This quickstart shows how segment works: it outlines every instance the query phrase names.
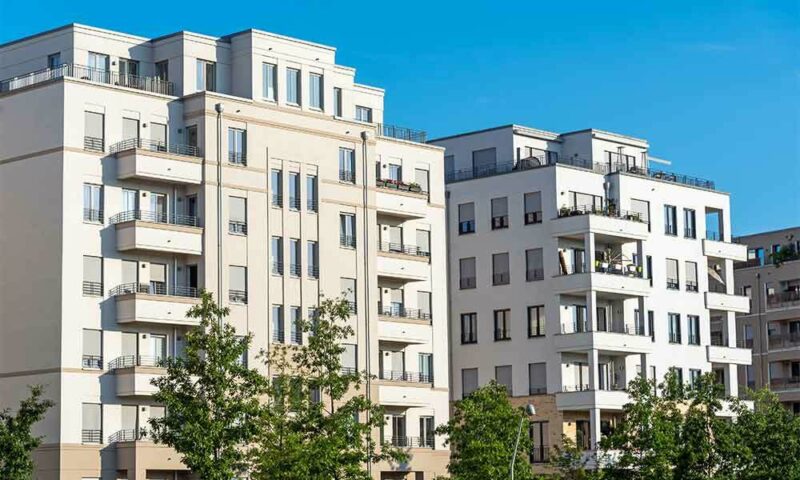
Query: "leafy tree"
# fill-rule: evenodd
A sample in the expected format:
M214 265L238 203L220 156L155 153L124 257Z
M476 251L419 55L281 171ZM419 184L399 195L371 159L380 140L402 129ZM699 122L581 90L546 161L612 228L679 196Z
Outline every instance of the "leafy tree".
M586 467L590 459L585 456L583 451L576 444L573 440L565 435L562 435L562 441L560 446L555 446L553 454L550 462L551 466L560 472L559 478L566 480L586 480L599 479L603 478L603 471L598 469L591 470Z
M247 448L255 438L257 432L255 419L259 417L261 409L260 397L266 392L266 379L254 369L250 369L240 360L247 351L252 337L237 337L233 327L220 321L229 314L228 308L219 307L208 292L201 292L201 303L189 309L187 317L200 319L200 326L187 333L184 356L166 360L167 375L152 381L159 391L153 396L155 401L166 406L167 416L149 421L155 441L171 446L183 456L183 462L203 480L229 480L247 469Z
M32 436L31 431L32 426L43 418L48 409L55 405L52 400L45 400L41 398L44 390L42 386L30 386L30 396L21 402L16 414L12 414L8 409L0 411L0 478L7 480L26 480L32 478L34 466L31 456L32 451L41 444L41 438Z
M520 422L526 415L523 408L515 408L509 403L506 387L495 382L491 382L463 399L455 402L453 415L448 423L437 428L437 434L446 435L452 448L451 457L448 470L453 480L507 480L510 476L510 465ZM530 450L530 441L526 431L523 431L519 441L518 453L515 459L515 479L531 479L531 468L526 458Z
M345 323L350 314L347 301L326 299L321 302L313 322L300 321L301 330L309 333L307 346L277 345L268 353L266 362L273 376L268 389L270 401L262 413L257 445L252 453L252 479L297 480L315 478L328 479L367 480L372 478L367 468L368 463L405 460L405 453L387 444L378 445L373 439L374 431L383 425L383 409L366 398L361 391L368 374L343 369L341 359L344 349L342 342L354 334L353 329Z

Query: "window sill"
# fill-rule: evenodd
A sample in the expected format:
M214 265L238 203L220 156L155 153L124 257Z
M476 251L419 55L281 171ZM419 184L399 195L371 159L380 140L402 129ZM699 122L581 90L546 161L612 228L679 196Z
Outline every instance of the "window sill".
M355 250L356 248L356 246L342 245L340 245L340 248L350 250Z
M229 235L231 235L239 237L245 237L248 235L245 233L234 232L228 231Z
M497 342L504 342L509 341L512 339L509 337L507 338L495 338L494 341Z

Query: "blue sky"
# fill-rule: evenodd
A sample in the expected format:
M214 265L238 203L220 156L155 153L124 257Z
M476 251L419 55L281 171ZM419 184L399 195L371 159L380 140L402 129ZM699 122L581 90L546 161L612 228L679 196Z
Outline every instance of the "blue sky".
M652 155L673 161L673 171L715 180L721 189L732 193L734 234L800 225L800 1L588 1L450 2L246 1L202 3L196 2L0 1L0 43L73 21L154 37L182 29L217 35L256 28L336 46L338 63L358 68L358 82L387 88L386 122L426 130L434 137L513 122L553 131L568 131L591 127L648 138Z

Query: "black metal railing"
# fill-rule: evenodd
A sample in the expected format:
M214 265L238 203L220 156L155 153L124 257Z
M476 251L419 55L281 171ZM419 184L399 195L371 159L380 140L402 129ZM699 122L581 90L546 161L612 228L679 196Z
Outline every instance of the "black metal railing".
M694 239L696 238L696 231L694 228L690 228L686 227L688 228L684 228L684 236L685 238Z
M125 442L129 442L138 441L143 439L147 437L146 433L144 429L124 429L116 432L109 436L109 443Z
M229 220L229 233L240 235L247 235L247 223L242 221Z
M667 278L666 281L666 288L672 290L679 290L680 287L679 280L674 278Z
M272 339L275 342L283 343L285 340L285 331L282 329L275 329L277 330L273 330Z
M508 228L509 226L509 222L508 215L503 215L501 216L493 216L491 219L491 226L492 230Z
M435 441L433 435L425 437L393 436L392 436L389 442L392 446L400 448L434 448Z
M273 193L272 196L271 205L274 207L282 207L283 205L283 197L282 195L277 193Z
M385 124L377 124L377 132L378 136L403 140L419 143L426 143L427 138L427 134L425 131Z
M228 154L228 162L231 164L245 166L247 165L247 156L245 152L229 151Z
M300 210L301 208L301 199L298 197L294 197L290 196L289 201L289 208L293 210Z
M102 442L102 431L93 429L83 429L81 435L82 443L86 444L90 443L94 444L98 444Z
M84 208L83 211L83 220L88 222L103 223L104 219L103 210Z
M165 358L161 356L124 355L116 358L108 363L108 369L113 370L125 368L129 368L142 366L147 367L163 367L165 363Z
M358 374L358 371L356 367L353 367L343 366L340 371L342 375L354 375Z
M639 278L643 278L643 267L634 263L610 262L605 262L598 260L595 263L595 269L594 273L599 273L603 274ZM567 275L589 273L588 269L582 265L578 264L576 265L568 265L566 270L560 266L560 275Z
M348 308L350 314L356 314L357 312L357 306L356 302L352 301L346 301Z
M559 218L571 216L585 215L586 214L597 215L643 223L647 223L647 220L640 214L642 213L619 209L609 206L602 207L591 205L581 205L583 206L560 207L558 214Z
M511 334L510 329L506 328L496 328L494 331L494 340L496 341L511 340Z
M109 224L116 224L135 220L139 221L186 226L192 226L196 227L200 225L198 217L180 214L142 210L130 210L118 213L112 216L109 220Z
M543 268L535 268L526 270L526 281L538 281L544 279L544 272Z
M356 237L353 235L340 235L340 246L341 246L349 248L355 248L356 246Z
M137 293L153 295L163 295L198 298L199 294L198 288L178 285L167 285L162 282L151 282L149 283L127 283L118 285L110 290L109 295L113 296L131 294Z
M472 344L477 343L477 332L471 331L467 331L469 332L462 332L461 337L461 344Z
M538 445L533 447L532 447L529 458L530 463L537 464L545 463L549 463L550 459L550 450L549 446L545 445Z
M95 355L82 355L82 368L87 369L103 369L103 357Z
M533 224L542 223L543 217L541 211L534 211L532 212L525 212L524 217L524 224L526 225Z
M503 272L501 273L493 273L492 278L493 285L497 286L501 285L505 285L510 283L510 272Z
M101 282L83 281L82 290L84 296L103 296L103 287Z
M460 277L460 289L472 289L476 288L476 277L472 276L473 277Z
M289 268L289 272L291 276L297 277L301 277L302 275L302 266L298 263L291 263Z
M418 309L407 308L401 305L383 305L380 301L378 304L378 314L382 316L413 319L430 320L431 316L430 312L425 311Z
M686 291L691 292L698 292L699 288L698 287L698 283L695 281L688 281L687 279L686 284Z
M432 375L422 373L405 371L383 370L380 373L380 380L397 381L417 383L432 383L433 379Z
M791 291L777 292L767 296L767 306L771 308L790 306L800 303L800 290L789 290Z
M48 81L66 77L79 79L106 84L126 87L149 92L167 95L174 95L174 83L155 77L148 77L126 74L75 64L63 64L58 66L39 70L0 81L0 93L16 90Z
M673 224L665 224L664 228L665 228L664 232L666 236L667 235L673 236L677 236L677 226Z
M574 157L560 158L551 151L547 155L533 156L515 161L509 161L458 170L446 173L445 178L446 183L451 183L473 179L498 175L518 171L523 171L556 165L566 165L596 172L596 173L605 174L609 173L609 169L606 165L598 163L594 163L590 160L578 157Z
M271 273L274 275L283 275L284 271L284 269L283 262L277 261L273 261L271 265Z
M307 211L312 212L317 212L318 210L318 203L316 199L308 199L307 202Z
M104 139L95 137L88 136L84 136L84 150L98 151L103 152L105 148Z
M354 171L350 170L341 170L340 168L339 173L339 181L349 183L355 183L356 181L356 176Z
M469 220L467 221L463 221L459 222L459 235L463 234L474 233L475 231L475 221L473 220Z
M309 265L307 268L307 276L310 278L314 279L319 278L319 267L316 265Z
M713 190L715 189L715 185L713 181L696 177L660 170L644 168L643 166L633 165L629 165L625 163L617 163L612 166L613 171L629 173L649 177L654 179L696 187Z
M243 304L247 304L248 299L247 298L247 291L242 290L229 289L229 301L232 303Z
M680 344L681 342L681 334L678 332L669 332L669 343L673 343Z
M691 334L691 332L688 336L688 344L691 345L700 345L700 338L699 334Z
M165 142L150 139L134 138L130 138L116 143L110 146L110 153L114 154L134 149L140 149L155 152L160 152L195 157L201 157L200 152L198 147L189 145L179 144L168 144Z
M430 252L426 250L421 249L417 246L398 243L385 242L381 242L378 249L382 252L397 253L415 256L426 257L430 257Z
M428 193L424 191L419 184L413 183L405 183L399 180L387 179L376 179L376 186L380 188L390 189L407 192L425 194Z
M303 338L302 331L292 331L289 336L290 342L291 343L297 345L302 345L303 341Z
M727 347L728 345L723 333L718 331L711 331L710 334L710 345L714 346Z

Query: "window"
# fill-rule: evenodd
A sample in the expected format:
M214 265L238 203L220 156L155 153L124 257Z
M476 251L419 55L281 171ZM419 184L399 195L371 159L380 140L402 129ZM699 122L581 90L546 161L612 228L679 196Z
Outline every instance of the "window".
M695 315L687 315L688 331L688 345L700 345L700 317Z
M62 65L60 52L48 55L47 60L47 68L52 70L57 68Z
M356 293L356 280L351 278L341 277L340 282L342 296L348 304L351 314L357 314Z
M307 241L307 253L308 271L307 273L309 278L318 278L319 274L319 270L318 255L319 255L318 244L316 241Z
M83 184L83 203L84 207L83 214L83 220L89 222L103 223L102 190L102 185L87 184Z
M85 112L85 121L84 148L87 150L100 151L104 151L105 142L104 141L104 114L95 112Z
M530 463L535 464L545 463L549 462L549 421L536 421L530 423L529 432L531 443Z
M683 373L682 368L678 367L670 367L669 369L671 373L675 375L678 385L681 386L683 385Z
M150 125L150 134L152 146L156 151L165 152L168 150L167 137L167 124L152 122Z
M342 97L342 89L338 87L334 87L333 92L334 114L335 117L342 117L343 110L342 105L343 98Z
M309 104L310 108L322 110L324 102L323 95L324 90L323 83L323 77L321 74L311 73L309 76Z
M495 381L499 384L505 386L507 391L508 395L511 396L513 391L512 376L512 365L506 365L504 366L499 366L495 367Z
M664 205L664 220L665 234L670 235L677 235L677 218L676 207L669 205Z
M458 204L459 224L459 235L461 235L475 232L475 216L474 203Z
M435 422L433 416L419 416L419 424L420 442L421 446L428 448L435 448Z
M307 209L310 212L318 212L317 175L307 175L306 179L306 183Z
M602 211L604 208L604 200L602 196L580 192L570 191L569 196L570 208L582 212Z
M82 403L82 443L86 444L89 443L97 444L102 443L102 404L86 403Z
M139 119L123 118L122 121L122 137L123 141L131 142L125 145L131 147L135 146L139 147L138 139L140 138Z
M83 345L82 368L87 369L103 369L102 346L102 330L87 329L83 329Z
M462 398L465 398L478 389L478 368L468 368L466 369L462 369L461 375L462 387Z
M185 128L185 134L187 145L194 148L189 150L193 150L196 154L198 151L198 140L197 125L192 125Z
M356 217L352 214L340 214L340 246L348 248L356 248L356 222L355 224Z
M492 273L493 285L505 285L510 283L509 261L509 257L508 253L498 253L492 255Z
M118 80L119 84L125 86L138 87L139 63L140 62L130 59L118 58L118 67L119 75Z
M417 255L422 256L430 256L430 231L426 230L421 230L417 229L416 232L417 251Z
M169 80L169 63L168 59L163 61L157 62L155 64L155 76L160 80L165 82Z
M418 353L418 361L419 381L425 383L433 383L433 355L430 353Z
M534 281L543 280L544 277L543 272L543 251L540 247L536 249L530 249L526 250L526 281Z
M301 83L300 70L293 68L286 68L286 102L293 105L300 105L301 101Z
M464 313L460 315L461 323L461 344L470 344L477 343L477 313Z
M508 215L508 206L507 197L500 198L495 198L491 200L491 226L492 230L506 228L509 226Z
M653 342L655 342L655 338L654 315L654 311L648 309L647 313L648 317L647 318L647 328L650 334L651 340Z
M356 105L355 110L355 120L363 122L372 123L372 109L368 107L360 106Z
M757 266L763 266L765 263L765 253L764 248L760 247L752 248L748 249L748 263L753 264Z
M102 258L101 257L87 256L83 256L83 296L103 296Z
M543 363L529 363L529 395L546 394L547 392L546 363L542 362Z
M681 343L681 331L680 314L674 313L669 313L668 316L669 338L669 343Z
M640 221L648 224L648 230L649 228L649 202L647 201L635 199L630 199L631 213L637 216Z
M494 310L494 337L495 341L507 340L511 340L511 328L510 309Z
M341 363L343 372L348 373L354 373L358 371L357 350L357 345L353 344L341 344L344 349L341 355Z
M686 261L685 264L686 286L686 291L693 292L698 292L697 264L696 262Z
M679 290L679 283L678 262L677 260L668 258L666 261L666 266L667 278L666 283L667 289L674 290Z
M233 234L242 235L247 235L247 211L246 198L230 196L229 199L229 206L230 210L229 215L229 232Z
M460 285L460 289L471 289L476 288L476 260L474 256L469 258L463 258L459 260Z
M290 275L297 277L302 276L301 259L300 240L292 238L289 243L290 249Z
M105 83L109 83L109 75L108 75L110 64L110 60L108 55L92 52L88 52L88 75L90 80Z
M273 304L272 307L272 338L273 342L283 343L285 340L284 319L283 312L283 305Z
M301 206L300 187L300 174L297 172L289 172L289 208L295 210L300 210Z
M150 263L150 272L149 293L163 295L167 293L167 265L160 263Z
M491 175L495 173L497 169L496 148L490 148L479 150L472 152L472 163L473 177L479 177Z
M539 305L537 306L528 306L527 310L528 324L528 337L536 337L545 336L546 332L545 327L545 314L544 305Z
M339 178L340 182L355 183L356 178L355 173L355 151L347 148L339 148Z
M210 61L198 59L196 67L196 89L199 91L204 91L216 92L216 63Z
M273 275L283 275L283 240L281 236L271 236L271 243L270 253L271 257L271 271Z
M752 325L748 324L747 323L744 327L744 336L745 348L752 348L753 346L753 329Z
M246 139L246 131L241 129L233 128L228 128L229 163L243 166L247 164Z
M695 210L691 209L684 209L684 234L685 238L696 239L696 217Z
M524 221L525 225L533 224L542 222L541 192L524 193Z
M282 183L282 170L278 169L271 169L270 174L271 203L272 206L278 208L282 207L283 203L282 190L283 190Z
M420 190L423 194L429 192L429 174L428 170L424 169L416 168L415 171L415 182L420 186Z
M277 101L277 67L275 64L267 63L262 63L263 79L263 98L270 101Z
M429 320L432 318L432 299L431 292L421 291L417 291L417 304L419 311L419 315L420 319Z
M398 164L390 163L388 165L388 179L397 182L402 182L402 165Z
M230 280L229 301L232 303L243 304L247 304L247 268L243 266L230 266L229 269Z
M456 179L455 174L455 164L454 155L444 155L444 159L445 179L448 181Z
M299 306L291 306L290 309L290 343L297 345L302 345L303 341L302 334L302 330L300 325L302 320L301 309Z

